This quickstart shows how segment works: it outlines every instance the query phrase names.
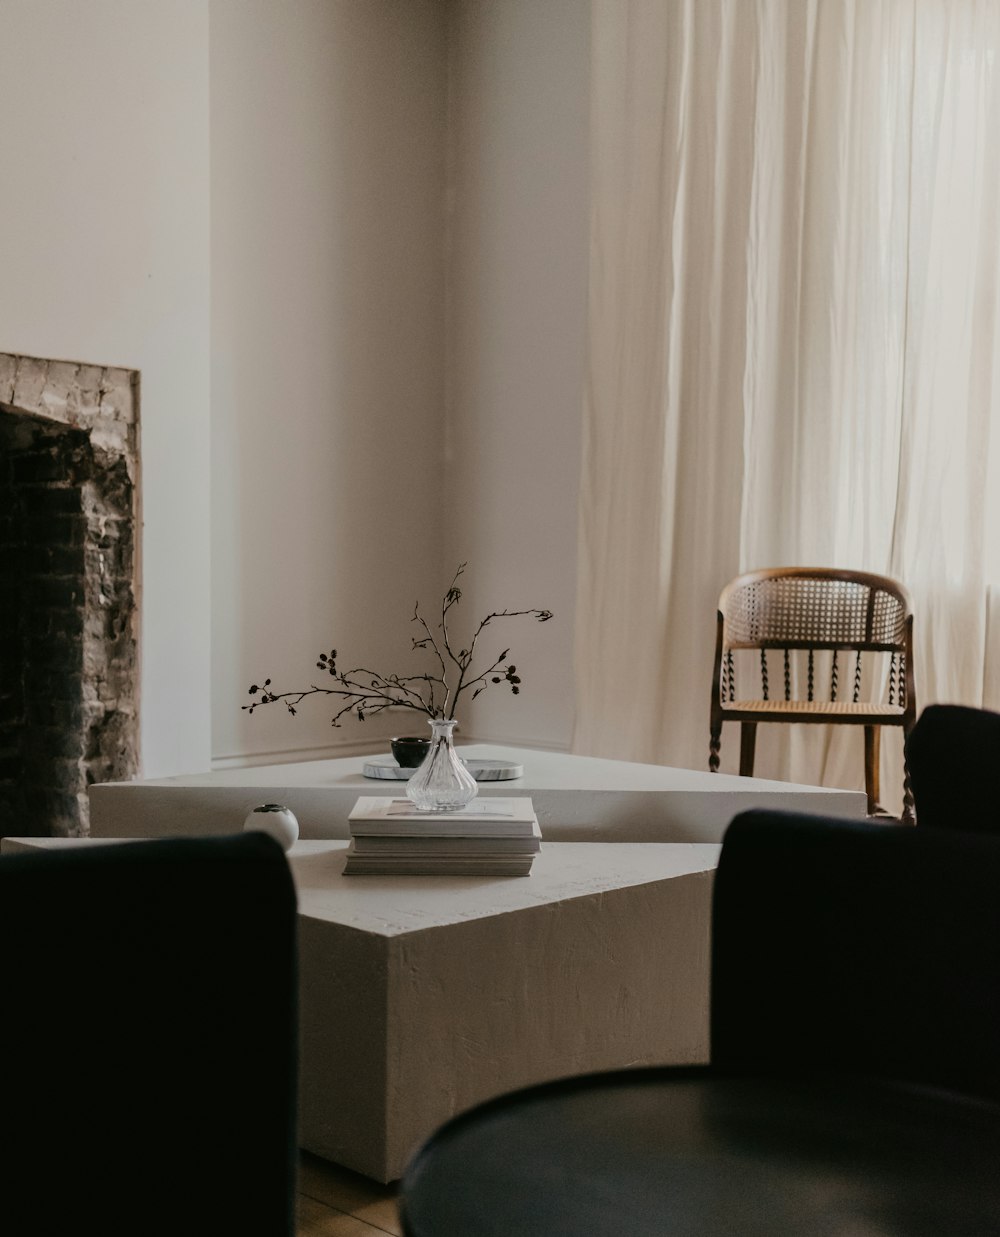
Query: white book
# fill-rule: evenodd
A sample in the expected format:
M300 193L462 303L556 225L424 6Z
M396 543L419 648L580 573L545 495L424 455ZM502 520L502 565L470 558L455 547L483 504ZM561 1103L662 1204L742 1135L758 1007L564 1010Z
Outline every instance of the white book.
M528 855L540 852L541 831L534 821L531 836L513 837L498 837L478 832L475 836L455 836L379 834L354 834L349 853L392 856L471 855L478 857L484 854L511 856Z
M443 876L525 876L530 874L532 856L516 857L486 857L478 861L469 856L397 858L361 855L348 853L344 869L344 875Z
M407 798L382 796L360 796L348 817L351 836L375 835L459 837L529 837L535 835L536 819L531 799L527 797L474 799L465 809L454 812L426 812L417 810Z

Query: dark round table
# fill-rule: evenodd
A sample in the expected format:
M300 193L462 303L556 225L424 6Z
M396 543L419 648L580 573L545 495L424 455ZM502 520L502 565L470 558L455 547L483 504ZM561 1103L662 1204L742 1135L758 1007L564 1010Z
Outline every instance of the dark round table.
M402 1179L400 1197L404 1231L409 1237L664 1237L696 1235L859 1237L981 1237L1000 1233L1000 1105L929 1088L852 1077L750 1076L705 1068L637 1069L598 1074L522 1090L479 1106L445 1124L417 1153Z

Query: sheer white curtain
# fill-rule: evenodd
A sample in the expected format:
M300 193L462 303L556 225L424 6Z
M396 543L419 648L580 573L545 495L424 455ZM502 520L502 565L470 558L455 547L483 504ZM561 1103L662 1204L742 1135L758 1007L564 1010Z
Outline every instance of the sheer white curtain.
M722 585L739 571L767 565L832 565L890 573L908 584L914 600L918 707L936 699L982 703L987 588L1000 566L996 500L1000 425L1000 0L593 0L591 292L579 554L576 751L707 768L708 706L716 602ZM809 728L763 727L756 772L811 783L862 785L861 736ZM899 743L884 743L883 799L898 808ZM723 768L735 768L736 731L723 734Z

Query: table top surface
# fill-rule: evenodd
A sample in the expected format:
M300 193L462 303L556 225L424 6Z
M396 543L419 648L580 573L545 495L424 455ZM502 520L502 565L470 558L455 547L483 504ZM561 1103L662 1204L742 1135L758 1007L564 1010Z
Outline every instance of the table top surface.
M299 898L300 914L385 937L542 906L691 875L714 873L721 848L718 844L678 843L544 843L533 861L530 875L523 877L453 876L343 876L347 843L298 842L289 854Z
M348 842L339 841L299 840L287 854L297 889L299 915L385 937L390 937L584 897L699 874L710 880L719 859L720 845L706 843L543 843L527 877L443 876L343 876ZM5 853L27 848L56 849L66 846L112 844L132 839L64 839L6 838L0 847Z
M857 799L860 792L807 786L758 778L747 778L734 775L539 750L486 744L457 745L458 754L468 759L508 760L524 766L524 776L514 780L481 784L479 793L501 795L535 790L663 792L752 792L762 794L793 791L814 792L848 804ZM230 787L326 787L357 790L357 794L384 794L384 783L365 777L361 769L371 755L234 768L127 783L98 783L100 787L122 786L223 788Z
M854 1078L781 1079L731 1076L697 1067L630 1070L533 1088L488 1103L448 1123L417 1153L402 1181L401 1199L407 1237L526 1234L651 1237L822 1235L826 1237L957 1237L1000 1233L1000 1106L925 1088Z

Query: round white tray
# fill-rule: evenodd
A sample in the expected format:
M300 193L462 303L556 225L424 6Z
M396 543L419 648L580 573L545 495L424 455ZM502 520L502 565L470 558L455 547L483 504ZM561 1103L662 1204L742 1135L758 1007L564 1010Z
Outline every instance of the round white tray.
M471 758L461 758L463 763L476 781L501 781L517 779L523 776L523 765L506 760ZM392 756L367 758L363 766L364 777L382 780L407 781L417 770L400 767Z

